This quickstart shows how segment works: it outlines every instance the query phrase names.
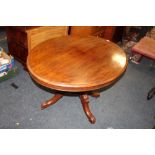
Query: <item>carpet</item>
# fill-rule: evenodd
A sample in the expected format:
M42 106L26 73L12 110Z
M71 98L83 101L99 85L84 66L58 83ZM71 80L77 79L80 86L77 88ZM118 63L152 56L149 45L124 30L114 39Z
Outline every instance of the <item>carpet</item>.
M101 92L101 97L96 99L90 96L90 107L92 112L95 116L97 121L94 125L90 124L85 115L83 111L82 106L78 97L73 97L69 95L62 98L59 102L52 106L44 110L40 110L40 103L45 100L49 99L53 94L45 89L38 87L32 80L27 72L23 68L21 64L17 60L15 63L19 70L19 74L15 77L4 82L0 83L0 128L5 129L73 129L148 129L152 128L155 124L154 115L155 117L155 97L148 101L147 99L147 94L150 89L155 86L155 70L150 70L149 66L150 61L148 59L144 59L141 64L137 65L130 62L125 73L117 83L108 89ZM0 46L4 48L7 52L8 49L6 40L0 41ZM15 89L11 84L14 83L18 88Z

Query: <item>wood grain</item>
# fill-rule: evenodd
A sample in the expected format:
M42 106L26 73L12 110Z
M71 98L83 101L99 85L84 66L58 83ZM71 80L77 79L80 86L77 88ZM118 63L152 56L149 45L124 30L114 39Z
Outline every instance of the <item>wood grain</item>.
M29 29L26 31L28 36L28 39L29 51L34 48L34 47L40 43L50 39L52 38L61 37L59 36L64 36L68 35L68 26L41 26L43 27L38 27L33 29Z
M23 64L24 68L26 68L26 61L28 54L32 48L33 48L38 44L49 39L68 35L68 26L8 26L6 30L7 34L7 38L9 51L11 55L15 57L15 58Z
M115 44L111 42L107 41L103 39L91 36L87 37L71 36L61 37L49 40L42 43L37 46L29 53L27 61L27 66L32 77L39 83L49 88L62 91L79 92L90 91L104 87L109 85L116 81L119 76L126 70L127 64L127 58L125 52Z

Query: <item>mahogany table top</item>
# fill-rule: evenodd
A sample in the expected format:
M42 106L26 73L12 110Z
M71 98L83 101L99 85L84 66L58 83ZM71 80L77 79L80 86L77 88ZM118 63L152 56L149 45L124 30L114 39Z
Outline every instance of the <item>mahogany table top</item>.
M118 77L126 70L127 64L127 58L125 53L120 47L113 43L109 41L104 40L104 39L91 36L87 37L82 37L64 36L66 37L55 38L44 42L38 45L30 51L27 61L27 66L30 73L34 80L40 84L49 88L62 91L77 92L90 91L101 88L115 82Z

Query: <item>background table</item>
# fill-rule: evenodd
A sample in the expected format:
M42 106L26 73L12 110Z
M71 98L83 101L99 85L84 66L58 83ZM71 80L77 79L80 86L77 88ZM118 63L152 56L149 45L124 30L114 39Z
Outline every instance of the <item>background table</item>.
M41 104L41 108L43 109L57 102L61 98L63 97L63 92L78 92L86 115L91 123L95 123L96 119L90 111L88 103L89 103L88 92L93 96L97 97L100 95L98 90L115 82L122 74L125 70L127 66L127 58L125 52L115 44L109 41L91 36L87 37L75 37L67 36L48 40L40 44L34 48L29 54L27 61L27 66L30 74L35 81L40 84L44 86L58 91L53 98Z

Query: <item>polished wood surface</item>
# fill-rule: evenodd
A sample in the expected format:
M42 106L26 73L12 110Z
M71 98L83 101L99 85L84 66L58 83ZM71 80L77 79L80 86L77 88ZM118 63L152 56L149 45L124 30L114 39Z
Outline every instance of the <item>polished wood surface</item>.
M82 94L84 95L80 95L81 102L83 107L83 109L89 121L93 124L96 122L96 118L94 116L91 112L89 108L89 98L87 94Z
M68 35L68 26L8 26L6 30L7 34L7 38L9 51L11 55L15 57L16 59L22 63L25 68L26 66L26 62L28 54L32 48L33 48L38 44L49 39L57 37L64 36Z
M123 29L119 26L7 26L6 28L7 32L7 36L8 46L10 54L14 56L16 59L22 63L25 68L26 64L26 60L29 53L34 47L42 42L43 42L52 38L69 35L76 36L80 36L84 37L92 35L93 36L99 37L110 40L114 42L118 42L121 40L122 36L120 29Z
M73 36L67 36L48 40L38 45L30 51L27 61L27 65L30 73L33 79L40 84L49 88L57 90L57 93L50 99L46 101L41 104L41 109L44 109L54 104L63 97L63 91L72 92L80 92L79 96L82 104L83 109L89 121L93 124L96 122L96 119L90 110L89 105L89 99L88 94L96 98L100 96L99 90L98 89L109 85L113 83L122 75L125 70L127 66L127 58L125 52L115 44L111 42L104 39L99 38L92 36L87 37Z
M52 98L46 101L41 104L41 108L42 110L54 104L64 96L61 94L55 94Z
M40 44L30 51L27 61L27 65L30 73L33 78L39 83L49 88L62 91L79 92L90 91L101 88L108 85L113 83L125 70L127 66L127 58L125 52L115 44L100 38L98 38L91 36L82 38L77 36L69 36L65 37L62 37L51 39Z
M42 27L38 27L33 29L29 29L26 31L28 36L28 40L29 50L30 52L34 47L42 42L43 42L52 38L60 37L63 36L67 36L68 34L68 26L40 26Z

